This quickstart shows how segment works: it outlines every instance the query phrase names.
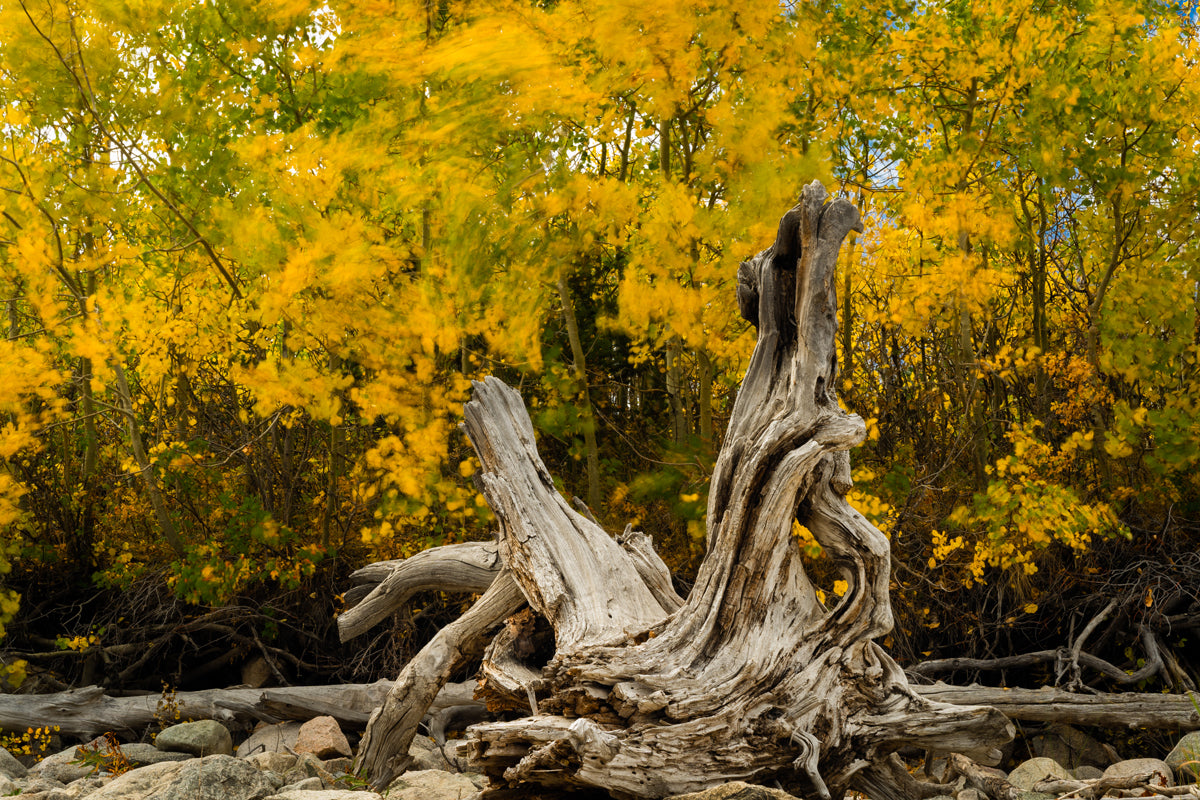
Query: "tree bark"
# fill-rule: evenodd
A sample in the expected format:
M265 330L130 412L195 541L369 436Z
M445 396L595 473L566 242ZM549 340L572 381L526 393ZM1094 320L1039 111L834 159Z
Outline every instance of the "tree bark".
M464 423L483 468L477 479L500 523L499 556L524 598L554 629L554 655L540 669L508 670L510 699L525 690L531 717L472 726L464 751L497 784L601 788L620 796L654 798L706 788L730 780L778 781L786 788L830 798L855 785L870 789L873 800L914 796L910 785L898 779L889 755L904 744L944 751L985 750L1012 737L1012 725L994 709L932 702L913 691L900 668L872 641L893 626L888 594L890 554L887 538L848 504L844 496L851 487L848 450L866 437L862 418L842 412L836 397L838 309L834 266L846 233L860 227L857 209L813 183L780 223L776 243L739 267L737 296L742 314L757 327L758 339L712 479L708 511L708 553L687 601L674 600L644 576L659 574L589 520L577 515L559 494L537 453L532 425L517 393L493 378L477 384ZM850 588L832 609L823 606L806 574L791 529L796 519L808 527L840 569ZM404 752L403 742L386 745L374 720L359 759L379 785L398 764L380 754Z

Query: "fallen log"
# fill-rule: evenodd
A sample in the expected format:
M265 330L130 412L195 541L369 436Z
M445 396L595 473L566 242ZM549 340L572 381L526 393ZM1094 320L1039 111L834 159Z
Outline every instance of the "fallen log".
M672 596L645 550L623 547L561 498L537 452L533 427L519 395L494 378L476 384L464 422L483 469L475 478L500 523L498 555L529 606L554 629L553 656L518 667L521 636L508 635L488 665L508 704L527 696L527 718L472 725L462 752L498 786L600 789L627 797L659 798L734 780L778 782L790 791L830 798L858 785L875 800L919 797L920 791L898 776L891 754L906 744L942 751L986 750L1012 737L1013 726L994 709L930 701L913 691L900 667L873 641L892 629L889 586L890 550L887 538L845 501L851 485L848 451L866 437L862 418L843 412L837 400L835 263L843 237L860 226L857 209L813 183L781 221L775 243L738 268L738 309L757 328L757 341L712 478L707 517L707 555L686 601ZM819 601L791 531L796 519L810 529L850 586L832 609ZM376 726L400 718L396 710L371 722L358 761L378 787L388 782L404 758L406 726L378 736Z
M102 687L92 686L52 694L30 695L0 694L0 731L19 732L38 727L57 727L61 735L87 740L110 731L123 738L140 738L146 730L161 721L174 721L176 710L181 720L217 719L234 730L249 730L258 722L302 721L321 716L332 716L346 729L363 729L374 711L383 704L394 682L382 680L369 684L291 687L266 689L236 688L178 692L168 697L157 694L117 697L105 695ZM445 710L474 706L483 708L482 702L473 699L474 683L448 683L428 705L428 720L434 719Z
M942 683L911 687L916 694L945 704L970 706L989 705L1014 721L1049 722L1124 729L1139 728L1183 731L1200 729L1200 716L1188 696L1145 693L1085 695L1054 689L1014 689L980 686L959 687ZM395 682L383 680L370 684L292 687L265 689L231 688L177 693L173 698L183 719L219 719L234 727L248 728L261 721L305 720L324 715L335 716L344 727L361 730L391 691ZM34 695L0 694L0 730L21 732L30 727L58 726L62 734L87 740L108 731L135 737L155 722L161 695L150 694L127 697L107 696L96 686L52 694ZM433 729L444 712L463 715L466 709L484 709L484 702L474 698L477 682L445 683L420 720ZM526 681L541 677L533 672L521 674Z
M1185 731L1200 729L1200 714L1189 696L1147 693L1107 694L1078 694L1048 687L1037 689L1004 688L980 686L961 687L938 683L927 686L913 686L915 692L931 700L958 705L985 705L995 708L1010 719L1041 722L1062 722L1067 724L1126 729L1148 728Z

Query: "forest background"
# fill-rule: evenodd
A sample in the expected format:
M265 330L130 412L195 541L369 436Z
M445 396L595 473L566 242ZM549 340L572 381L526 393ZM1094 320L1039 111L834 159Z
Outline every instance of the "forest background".
M1068 645L1103 608L1109 612L1088 647L1131 674L1157 650L1166 666L1136 683L1147 690L1194 689L1200 680L1200 259L1200 97L1196 5L1119 0L742 4L731 0L410 0L319 3L302 0L0 0L0 425L6 685L45 689L95 682L117 690L234 683L242 661L265 655L277 679L311 683L391 677L435 626L461 609L462 599L429 595L367 642L339 645L334 622L351 569L439 544L489 537L492 518L470 480L476 462L457 425L472 379L495 374L517 387L531 408L549 470L613 532L631 524L650 533L685 591L703 552L707 480L753 339L734 302L736 264L768 244L803 183L818 178L862 207L866 230L845 248L839 274L841 399L868 420L869 442L853 452L855 505L891 537L897 628L885 643L905 666L946 656L991 658ZM805 529L795 534L828 594L841 590ZM987 674L987 682L1055 683L1052 661L1042 669Z

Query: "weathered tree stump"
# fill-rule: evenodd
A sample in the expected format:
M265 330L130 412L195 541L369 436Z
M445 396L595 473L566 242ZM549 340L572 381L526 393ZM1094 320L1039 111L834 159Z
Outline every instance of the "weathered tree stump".
M518 635L497 638L485 666L510 702L526 695L529 717L470 727L464 754L497 784L603 788L617 796L658 798L733 780L775 781L794 791L836 798L851 786L866 790L874 800L918 795L889 755L904 744L947 752L985 750L1012 737L1011 724L994 709L931 702L916 694L894 661L872 641L892 629L887 538L847 503L844 496L851 486L848 451L866 437L862 418L842 411L837 400L835 263L844 236L860 227L858 210L812 183L781 221L775 243L738 269L737 298L741 312L757 329L757 343L713 474L707 511L708 551L690 595L681 602L665 579L666 569L644 540L628 534L621 543L569 508L537 455L532 425L518 394L494 378L478 384L466 411L466 427L483 466L477 480L500 523L498 555L528 604L553 627L555 652L546 664L516 669ZM411 732L397 720L421 715L397 697L384 704L370 725L358 762L381 785L404 768ZM850 587L831 609L819 602L792 534L794 519L809 527Z

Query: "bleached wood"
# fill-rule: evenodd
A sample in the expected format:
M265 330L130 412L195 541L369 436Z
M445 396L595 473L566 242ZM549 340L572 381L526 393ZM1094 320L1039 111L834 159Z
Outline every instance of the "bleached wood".
M983 705L993 707L1012 719L1040 722L1062 722L1067 724L1124 729L1147 728L1177 730L1200 730L1200 714L1188 696L1151 693L1097 694L1077 694L1049 687L1030 689L977 686L961 687L938 683L933 685L913 687L919 694L931 700L961 705Z
M484 664L484 690L532 716L472 726L461 752L499 784L602 788L618 796L656 798L735 780L776 781L795 793L831 798L858 784L875 800L921 795L897 770L892 753L904 744L949 751L984 750L1013 736L1012 725L994 709L932 702L913 691L899 667L873 641L893 626L889 597L890 548L885 536L845 501L851 485L848 450L865 438L865 424L838 404L836 260L843 238L860 225L857 209L813 183L780 222L775 244L738 268L738 307L757 329L757 341L712 478L707 517L707 555L687 600L680 599L648 541L626 533L621 544L568 506L537 454L532 425L518 394L493 378L476 384L464 424L484 468L476 478L500 523L499 556L532 608L554 627L556 653L539 671L511 630L494 640ZM796 519L809 528L850 587L831 609L823 606L806 574L793 533ZM394 773L396 763L359 755L378 786ZM375 719L367 732L372 752L387 735Z
M888 541L843 497L851 485L847 451L866 436L862 420L841 410L837 398L835 258L843 238L859 225L857 210L813 184L781 222L775 244L738 269L738 307L757 327L758 341L738 397L709 491L707 555L692 591L682 605L648 604L641 590L649 583L632 564L612 560L609 540L590 537L560 511L564 507L533 448L533 432L517 397L492 380L479 387L468 409L468 429L485 465L489 501L501 522L501 554L536 609L545 614L557 632L557 653L541 674L536 717L472 727L467 754L499 782L599 787L624 796L655 797L690 791L733 779L775 780L803 792L834 797L860 777L885 795L895 781L886 755L905 744L952 750L985 748L1012 736L1011 725L994 710L928 702L912 691L902 671L872 640L891 629ZM805 572L791 531L795 518L809 527L850 586L832 610L821 605ZM603 742L568 733L578 715L607 728Z
M236 688L176 692L172 699L184 719L217 719L235 728L249 729L257 722L277 722L290 719L305 720L324 715L334 716L343 726L359 728L365 725L372 711L381 704L392 686L392 681L380 681L373 684L294 687L271 689ZM101 687L91 686L59 693L36 695L0 694L0 730L24 732L27 728L58 726L60 734L89 740L102 733L112 731L123 737L138 739L155 722L161 695L153 694L124 697L107 696Z
M464 615L439 631L404 668L380 707L371 715L355 761L355 772L371 776L373 786L384 788L410 764L409 747L423 717L452 674L483 649L489 633L525 603L520 590L507 571L502 571L487 590Z
M474 383L473 400L465 406L465 427L483 467L476 478L500 523L500 555L532 606L553 625L560 650L620 640L661 620L667 612L640 577L632 557L594 522L577 513L559 493L537 452L533 427L519 395L496 378Z
M483 592L489 587L501 567L496 542L474 542L441 546L420 552L407 559L377 563L351 574L352 581L361 581L360 585L376 582L366 597L338 617L339 638L345 642L362 634L394 613L420 591Z

